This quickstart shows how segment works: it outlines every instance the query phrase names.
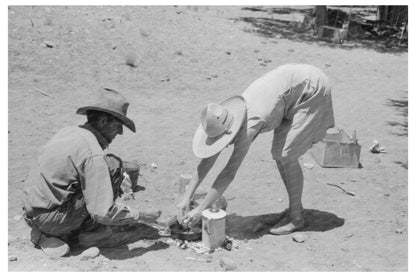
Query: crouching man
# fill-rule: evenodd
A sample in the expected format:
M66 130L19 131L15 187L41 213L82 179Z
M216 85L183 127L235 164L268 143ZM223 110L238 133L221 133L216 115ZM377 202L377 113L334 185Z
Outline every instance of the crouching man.
M27 223L31 228L31 239L35 246L41 248L48 256L59 257L66 255L70 250L68 243L73 240L78 241L81 246L113 247L128 242L131 238L131 233L123 231L123 226L129 226L142 222L154 222L160 215L160 211L137 212L132 210L128 207L114 202L121 193L120 186L124 178L122 160L113 154L104 152L116 136L123 134L123 125L135 133L135 123L126 116L129 103L120 93L112 89L104 88L99 91L96 102L92 105L79 108L75 113L87 116L87 121L84 125L64 128L57 132L46 145L41 148L36 167L32 171L24 191L24 217Z

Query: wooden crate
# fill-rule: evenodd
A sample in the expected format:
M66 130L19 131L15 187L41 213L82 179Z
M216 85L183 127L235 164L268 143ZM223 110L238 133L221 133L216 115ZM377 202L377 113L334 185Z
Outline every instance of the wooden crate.
M338 132L331 131L327 133L326 137L322 141L317 143L313 145L309 152L313 158L317 163L323 167L339 167L358 168L360 165L359 161L360 155L361 145L359 145L356 138L354 137L351 138L346 132L342 130L338 130Z
M342 43L346 38L348 33L346 29L337 28L328 26L320 26L318 30L318 38L322 40L333 42Z

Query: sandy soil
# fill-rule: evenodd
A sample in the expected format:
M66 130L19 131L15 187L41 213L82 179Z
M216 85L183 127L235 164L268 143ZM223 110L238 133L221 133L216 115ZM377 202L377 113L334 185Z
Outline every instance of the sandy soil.
M237 271L407 271L408 245L408 145L407 126L408 54L406 49L385 48L375 43L346 42L342 45L323 42L292 31L275 13L235 6L215 7L156 6L152 7L80 7L10 6L8 12L9 33L8 134L8 255L18 259L8 262L9 271L222 271L219 261L224 256L234 260ZM228 200L227 234L240 246L232 251L218 250L211 254L198 254L191 249L182 250L163 239L145 239L114 249L102 249L100 257L85 261L80 260L80 249L75 249L68 257L52 260L30 244L28 228L21 217L22 190L30 167L37 157L38 149L62 126L84 123L84 118L74 113L99 85L109 85L122 91L131 102L129 116L134 119L138 132L134 134L128 130L111 145L111 149L127 160L138 160L143 166L139 183L147 189L136 193L136 199L127 201L134 207L156 207L162 209L164 217L174 216L178 176L182 173L191 173L198 162L191 149L191 141L199 121L199 114L206 103L219 101L234 94L239 94L262 73L289 62L310 63L323 69L332 81L336 126L350 133L356 129L361 149L361 169L321 168L308 154L303 157L305 184L303 201L307 212L307 227L302 233L307 239L302 243L293 242L291 235L275 237L267 234L267 230L252 231L258 223L273 221L288 205L285 189L270 154L271 133L258 137L225 196ZM231 152L227 150L220 156L220 162L202 185L201 190L207 189ZM379 140L387 153L373 154L368 151L374 138ZM334 187L328 186L327 181L356 193L351 196ZM213 257L211 262L185 259L207 257ZM126 65L127 59L137 67ZM149 167L153 163L158 164L156 169Z

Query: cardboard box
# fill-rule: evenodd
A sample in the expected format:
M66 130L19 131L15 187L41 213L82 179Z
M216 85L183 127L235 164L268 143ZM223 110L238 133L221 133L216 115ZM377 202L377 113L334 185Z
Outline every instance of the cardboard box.
M359 158L360 160L360 155L361 145L358 144L356 137L355 132L353 137L350 137L345 131L341 130L328 130L326 137L322 141L317 143L313 145L309 152L313 158L317 163L323 167L339 167L358 168L360 165Z

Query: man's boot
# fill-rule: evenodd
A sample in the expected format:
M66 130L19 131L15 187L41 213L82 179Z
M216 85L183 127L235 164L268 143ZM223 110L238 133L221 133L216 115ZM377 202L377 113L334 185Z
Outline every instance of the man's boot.
M32 243L37 247L41 248L46 255L52 258L58 258L64 256L69 253L70 249L67 243L66 243L62 240L56 237L50 236L48 236L37 229L32 227L31 231L31 235L30 233Z

